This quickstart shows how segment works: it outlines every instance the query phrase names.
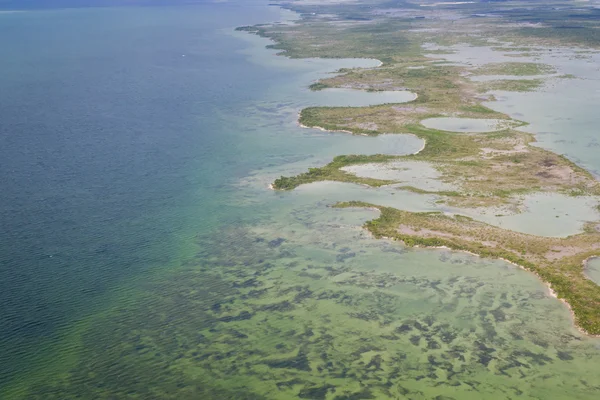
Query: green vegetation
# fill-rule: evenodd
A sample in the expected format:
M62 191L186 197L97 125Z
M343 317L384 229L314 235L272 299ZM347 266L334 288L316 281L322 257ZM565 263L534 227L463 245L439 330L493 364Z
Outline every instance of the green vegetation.
M316 91L322 90L328 88L329 88L329 86L321 82L318 82L311 84L309 87L311 90Z
M558 297L565 300L572 308L577 324L590 334L600 334L600 315L597 311L600 306L600 287L585 277L583 273L584 261L593 256L600 256L600 250L597 245L600 241L600 232L594 229L587 229L585 233L564 238L547 238L508 231L462 216L449 216L439 213L413 213L361 202L352 201L339 203L335 206L340 208L353 207L378 208L381 213L380 217L366 223L365 227L377 238L386 237L401 241L408 246L435 247L444 246L455 250L471 252L484 257L505 259L535 273L545 282L549 284Z
M507 91L522 92L526 92L533 91L540 88L544 84L544 80L540 79L521 79L519 80L498 80L486 82L482 91L496 90Z
M417 188L413 186L398 186L397 189L411 192L419 194L433 194L442 196L459 197L463 196L464 195L459 192L455 191L431 191L418 188Z
M509 129L487 133L470 133L466 134L447 132L427 128L418 123L420 119L433 117L437 114L420 114L419 106L414 104L398 105L385 105L355 108L347 107L316 107L303 110L300 116L301 123L306 126L326 128L330 130L375 135L380 132L413 134L425 140L426 145L418 154L403 156L387 156L383 159L365 158L361 163L397 160L429 161L442 173L441 180L455 184L461 189L462 196L450 195L444 192L437 192L449 205L471 207L499 205L515 201L515 196L535 191L560 192L581 195L600 195L600 185L589 172L579 167L566 158L530 144L535 140L531 134ZM349 164L334 162L324 167L290 178L280 178L273 187L280 189L292 189L301 184L323 180L329 180L360 183L377 187L390 182L358 177L338 169ZM481 116L506 117L480 105L462 107L459 116ZM363 128L376 126L378 131Z
M384 61L383 67L366 70L348 70L314 84L311 88L316 90L327 87L349 87L365 90L411 90L419 95L412 103L355 108L343 107L312 107L301 112L300 121L303 125L356 134L405 133L413 134L427 141L425 147L419 154L384 158L379 161L365 159L359 162L384 162L403 159L430 162L441 174L441 180L459 187L456 192L436 192L447 204L464 207L486 207L518 202L516 195L538 191L576 195L600 195L600 185L592 175L563 157L531 145L535 140L532 135L512 129L489 133L453 133L429 129L420 124L423 119L442 116L503 119L509 121L509 117L483 106L482 102L491 99L480 94L494 90L523 91L537 90L544 83L543 79L498 80L486 82L472 82L468 75L496 75L533 76L557 73L552 66L531 61L494 63L481 66L453 65L432 57L452 51L449 47L423 49L422 44L489 46L488 37L495 37L497 50L518 51L522 55L553 51L549 47L574 44L600 46L599 11L588 8L581 10L570 3L556 2L553 6L529 4L522 8L510 3L494 2L494 12L503 18L474 18L473 15L489 12L489 3L463 4L459 7L444 6L444 10L465 14L468 18L443 20L431 15L440 9L427 10L403 3L396 5L403 13L395 14L388 3L375 1L367 3L311 5L296 3L289 7L303 14L303 20L292 26L258 26L255 32L276 41L274 47L293 57L370 57ZM545 239L501 230L461 217L451 217L435 214L413 214L381 207L382 216L366 225L377 236L387 236L402 240L409 245L444 246L473 252L485 257L505 258L536 273L573 307L578 324L591 333L600 333L599 300L598 288L582 276L582 258L594 253L599 238L597 227L589 225L584 234L565 239ZM339 169L349 164L336 158L332 163L294 177L280 177L273 186L279 189L292 189L301 184L321 180L336 180L377 186L391 182L356 177ZM399 220L410 229L411 234L398 231ZM425 192L413 187L402 187L406 190ZM382 6L386 11L376 12Z
M395 157L379 154L370 156L362 155L344 155L335 157L333 161L325 166L320 168L310 168L308 172L303 173L293 177L286 177L282 176L274 181L273 188L279 190L290 190L304 184L320 181L337 181L363 184L375 187L390 184L395 182L391 181L357 177L340 169L345 166L378 162L384 162L392 159Z
M506 62L504 63L490 63L474 70L473 73L477 75L500 75L523 76L532 76L556 73L556 69L550 65L530 62Z

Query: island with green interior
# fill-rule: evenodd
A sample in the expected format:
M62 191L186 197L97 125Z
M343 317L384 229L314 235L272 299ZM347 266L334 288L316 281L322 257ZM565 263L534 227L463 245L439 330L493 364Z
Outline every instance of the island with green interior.
M410 90L418 95L413 102L362 107L312 107L301 110L298 122L304 127L362 135L413 134L425 141L422 150L411 155L367 154L338 155L329 164L292 176L282 176L273 182L272 189L284 191L318 181L341 181L375 187L390 186L400 191L409 191L437 196L437 202L456 209L520 210L524 195L542 193L594 198L600 203L600 182L589 172L565 157L535 145L535 135L519 129L528 125L490 107L495 98L491 91L533 92L551 80L574 79L573 75L561 74L551 65L539 61L539 54L561 47L582 48L581 53L600 47L599 25L592 17L593 11L583 12L577 16L569 15L577 29L561 28L556 9L549 15L540 10L536 16L544 25L533 28L528 21L532 17L521 9L507 6L504 13L476 18L486 5L482 3L419 3L408 1L391 5L387 2L361 0L353 2L290 2L283 6L300 13L302 18L292 24L272 24L238 28L274 40L270 47L291 58L325 57L330 58L374 58L383 62L380 67L369 69L344 69L311 85L309 89L347 88L372 91ZM497 227L457 213L416 213L348 199L334 207L368 207L380 210L380 217L364 225L377 238L385 237L401 241L407 246L444 247L508 261L534 273L549 286L551 292L570 307L577 327L589 335L600 335L600 287L584 275L585 260L600 256L600 222L587 221L581 233L562 238L531 235ZM444 188L436 190L373 174L364 174L365 170L396 170L416 168L420 166L434 167ZM445 57L460 45L491 47L495 52L506 52L504 59L477 64L449 62Z

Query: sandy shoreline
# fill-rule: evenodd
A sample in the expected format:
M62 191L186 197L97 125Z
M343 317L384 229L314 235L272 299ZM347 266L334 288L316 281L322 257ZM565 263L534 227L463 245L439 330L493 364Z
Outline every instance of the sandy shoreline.
M494 258L512 265L522 270L532 274L538 278L540 282L542 282L546 288L549 296L558 300L566 306L571 317L573 326L583 335L594 338L600 338L600 334L591 334L577 324L575 314L570 304L566 300L559 298L555 291L552 288L551 284L543 280L537 273L504 258ZM458 250L445 246L423 246L417 245L413 248L428 249L441 249L468 254L482 259L486 258L478 254L465 250ZM382 237L382 239L387 239L393 241L400 241L393 238L387 237ZM597 257L590 257L584 261L584 266L588 260ZM374 208L372 207L368 209Z
M356 134L350 131L346 130L331 130L318 126L307 126L303 124L298 121L298 126L305 129L316 129L324 132L335 133L344 133L363 136L371 136L366 134ZM408 154L411 155L416 155L423 151L427 144L426 140L419 137L411 133L389 133L389 135L410 135L422 139L423 143L420 149L415 152ZM300 117L300 114L297 116Z
M547 290L549 296L558 300L566 306L570 314L573 326L583 335L593 338L600 338L600 334L591 334L577 324L575 314L570 304L566 300L559 298L556 292L552 288L551 284L542 279L537 273L528 269L523 266L503 258L499 257L494 259L500 260L516 267L522 270L532 274L537 277L539 281L543 283ZM462 253L477 257L481 259L485 258L478 254L465 250L461 250L453 249L447 246L426 246L416 245L412 248L423 249L431 249L448 250L454 252ZM364 230L373 238L377 240L382 239L397 242L401 242L403 241L391 237L383 236L377 238L367 228L363 227ZM380 208L374 207L358 207L358 208L375 211L381 212ZM583 261L584 268L588 261L600 257L592 256Z
M346 130L329 130L319 126L312 126L314 127L304 125L298 121L298 125L302 128L309 129L316 129L324 132L337 133L343 133L354 134L353 132ZM363 136L367 136L369 135L363 134L358 134ZM300 114L297 116L300 117Z

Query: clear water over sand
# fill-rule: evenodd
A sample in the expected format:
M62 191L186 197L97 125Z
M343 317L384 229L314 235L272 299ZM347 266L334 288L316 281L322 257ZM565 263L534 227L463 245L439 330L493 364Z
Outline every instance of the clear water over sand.
M565 237L583 232L584 223L600 220L600 215L597 208L598 200L592 197L581 196L577 197L556 193L535 193L520 197L522 204L515 210L511 209L505 210L501 208L481 209L472 210L456 209L454 211L503 228L519 232L549 237Z
M68 86L81 108L37 106L42 115L11 109L13 127L20 126L19 114L31 121L45 120L56 131L83 121L102 125L61 141L79 145L68 153L86 159L90 147L96 156L86 175L68 165L69 158L41 158L49 148L24 140L36 157L25 153L18 166L40 174L49 168L36 163L60 160L66 172L61 182L37 187L36 203L27 203L29 210L44 206L46 220L30 219L7 192L17 197L22 187L2 193L3 216L12 215L15 228L25 221L22 238L44 238L33 259L23 258L26 248L3 253L12 267L2 269L2 280L13 292L3 291L5 310L15 331L2 330L2 386L29 399L113 398L214 399L456 398L595 399L599 390L596 367L600 361L600 341L581 336L572 324L569 312L534 276L508 264L440 250L409 250L395 243L370 238L360 225L377 215L375 211L331 209L336 200L362 200L419 211L435 209L435 197L339 183L319 182L286 194L266 189L268 178L347 152L379 151L392 144L397 155L417 151L423 142L411 136L371 138L301 129L296 123L297 110L331 94L303 90L315 78L354 60L321 64L292 59L273 64L273 53L225 33L234 20L237 26L276 19L275 8L220 4L197 10L159 9L61 11L37 16L33 21L10 18L18 35L28 35L28 22L51 32L62 26L66 40L75 23L82 23L78 54L90 48L90 69L99 55L119 61L78 80L79 86L91 79L109 78L127 62L138 81L124 87L133 77L127 73L87 103L88 87ZM20 82L22 104L41 96L28 85L41 71L22 69L26 62L10 56L14 68L3 72L2 88ZM44 78L48 85L62 85L63 71L55 65ZM60 39L54 50L59 60L74 49ZM119 152L100 146L127 134ZM57 207L75 194L77 209ZM328 99L331 105L345 104L346 93ZM109 25L121 34L108 40L104 28ZM1 168L14 184L22 176ZM357 92L357 103L375 101ZM25 273L43 278L35 282L22 278ZM6 148L14 145L10 136L2 136ZM30 57L39 57L40 51L31 44ZM1 245L18 245L5 236ZM138 40L153 31L143 47ZM89 48L90 39L104 46ZM23 303L26 296L40 302ZM102 139L92 146L89 137ZM65 185L76 178L76 188ZM49 151L62 154L59 145Z

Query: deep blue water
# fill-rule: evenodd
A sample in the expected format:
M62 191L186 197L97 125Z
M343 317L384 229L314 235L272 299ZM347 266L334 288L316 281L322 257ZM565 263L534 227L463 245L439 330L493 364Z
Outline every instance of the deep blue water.
M235 52L245 45L218 30L275 19L276 10L246 2L234 5L176 7L77 9L38 11L0 15L0 169L0 384L28 364L20 365L38 344L57 335L57 330L102 308L102 297L127 279L132 279L155 267L166 267L177 258L181 239L237 217L223 205L218 190L233 178L242 176L259 162L254 155L244 157L237 148L242 131L233 118L236 109L265 90L264 81L277 78L271 71L243 62L244 56ZM230 122L215 117L217 108L223 116L232 111Z

